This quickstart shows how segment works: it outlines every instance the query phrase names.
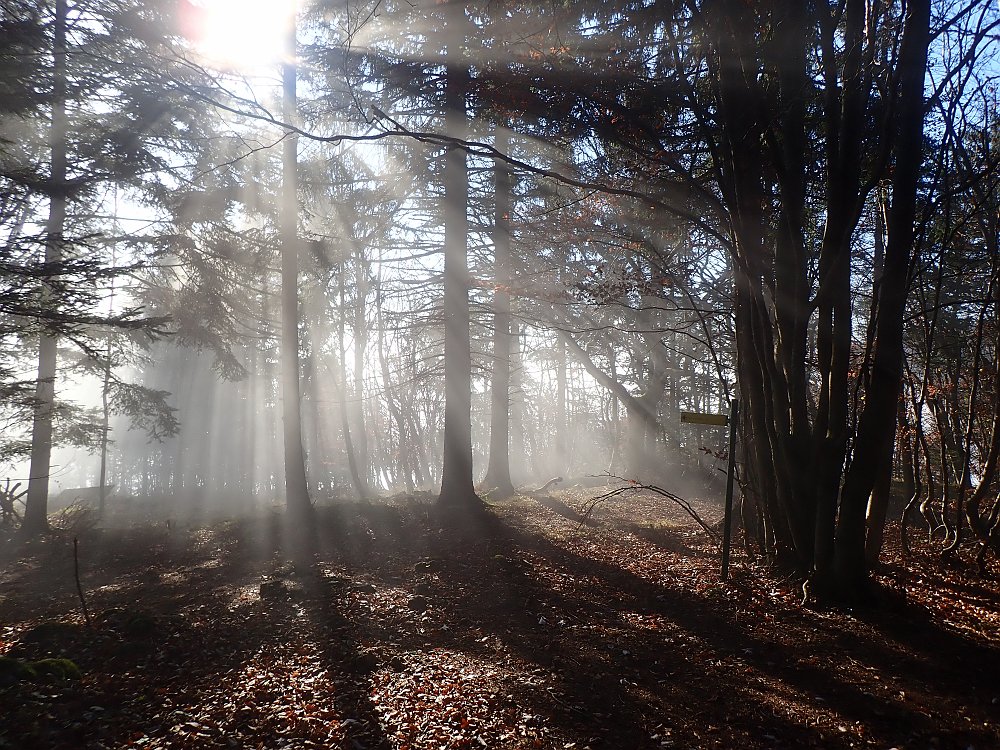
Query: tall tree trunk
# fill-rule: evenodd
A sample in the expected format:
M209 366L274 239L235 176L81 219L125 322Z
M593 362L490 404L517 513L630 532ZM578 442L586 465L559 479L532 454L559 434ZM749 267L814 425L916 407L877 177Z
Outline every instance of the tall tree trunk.
M444 252L445 404L442 479L439 501L446 504L466 505L480 502L474 488L471 419L471 356L468 258L467 253L467 231L468 172L466 151L450 146L445 153L444 185L444 221L445 225ZM462 59L465 34L464 4L452 1L447 7L449 38L445 77L445 126L449 136L463 138L467 131L466 96L469 72Z
M368 289L367 264L362 256L362 251L358 248L355 255L356 283L353 327L354 331L353 364L353 394L351 404L351 411L353 426L352 433L359 471L364 481L366 494L371 486L372 475L364 411L364 377L365 361L368 344L368 326L366 318L366 304Z
M866 556L869 566L874 566L880 555L884 540L884 530L891 496L893 463L891 459L879 469L868 504L866 520L866 525L869 531L866 540ZM872 305L866 351L866 368L873 341L874 323L877 319L877 307L876 303L883 270L885 246L884 222L885 208L884 197L879 190L874 211L874 243ZM896 417L897 427L900 420L900 411L904 404L902 396L897 400ZM884 438L894 442L894 432L890 432Z
M559 475L564 475L568 470L568 450L567 441L568 421L567 398L567 352L564 337L558 337L555 343L556 404L553 445L555 449L554 462L549 469Z
M99 492L98 515L104 517L108 491L107 483L108 455L110 428L110 417L109 388L111 376L113 349L113 338L109 331L107 338L106 356L103 365L101 397L102 395L102 427L100 449ZM113 278L110 285L108 302L109 314L113 314L114 310L115 284ZM113 264L118 261L113 253L112 258Z
M859 422L852 463L844 482L837 525L835 560L836 584L846 594L861 593L868 581L869 567L865 555L866 523L865 512L879 467L892 460L892 443L883 436L895 431L896 405L900 390L903 359L903 313L914 234L917 189L921 161L924 109L923 93L929 42L930 0L911 0L907 5L899 64L900 72L896 128L894 143L895 165L892 177L892 199L887 222L888 236L883 277L878 300L878 317L871 384Z
M510 411L510 433L511 465L512 481L522 483L528 478L527 453L525 441L524 393L520 327L517 321L511 320L511 388Z
M397 455L398 473L402 478L406 492L412 493L414 489L414 470L411 465L409 442L407 432L407 424L398 401L398 388L393 385L385 349L385 327L382 303L381 269L377 274L375 283L377 338L377 352L382 380L382 386L388 410L396 426L397 442Z
M299 243L297 230L298 214L297 179L297 135L289 132L284 139L282 157L282 181L280 217L281 237L281 389L286 507L295 516L307 516L311 509L307 485L302 437L298 326L298 263ZM283 91L282 108L286 121L295 122L297 117L296 81L297 69L295 58L297 47L295 17L290 10L287 50L289 59L282 66Z
M68 123L66 111L67 83L66 77L68 0L56 0L53 30L53 61L52 106L50 134L50 188L49 211L46 227L45 264L50 268L61 261L67 202L67 139ZM53 430L53 418L57 353L57 338L50 332L43 332L40 337L31 445L29 478L23 527L25 533L32 536L47 530L47 504ZM52 293L46 290L46 302L54 304Z
M247 403L244 410L244 418L246 422L246 428L243 437L243 448L245 455L244 459L248 475L245 479L247 486L247 494L250 500L251 507L256 507L258 470L257 463L257 448L260 430L260 423L266 410L264 401L259 395L259 373L258 360L262 356L257 347L251 345L247 350L248 369L247 386Z
M494 258L495 287L493 305L493 363L491 393L491 409L489 462L484 482L485 486L494 490L499 497L515 494L510 472L510 393L511 367L511 297L510 230L512 202L510 172L506 164L500 160L494 162L495 181ZM504 153L510 145L506 130L499 126L496 131L495 147Z
M609 474L616 474L621 450L622 435L620 411L620 400L613 391L609 391L611 428L611 441L612 447L607 470ZM608 356L610 376L613 381L617 382L618 378L615 347L609 341L608 348Z
M109 339L106 352L106 358L103 366L102 381L102 426L100 448L99 491L98 514L100 518L104 516L107 498L107 479L109 436L110 429L109 422L110 413L109 396L109 387L111 370L112 345L109 334Z
M363 500L368 496L368 486L360 468L352 434L351 413L347 398L348 390L346 359L345 324L346 310L344 273L342 267L338 284L340 301L338 321L338 394L341 416L343 439L348 462L349 472L356 492L359 498Z

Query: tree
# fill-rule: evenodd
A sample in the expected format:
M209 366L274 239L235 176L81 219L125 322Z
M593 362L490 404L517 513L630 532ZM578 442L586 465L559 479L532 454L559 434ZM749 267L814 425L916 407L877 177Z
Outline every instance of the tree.
M512 495L514 491L510 468L510 401L512 344L511 327L511 288L512 281L510 251L511 215L512 208L510 171L505 163L494 161L495 195L493 243L494 249L494 280L490 430L489 462L483 484L492 489L501 497ZM503 127L497 130L495 147L502 152L507 152L509 141Z
M17 187L10 195L3 273L2 313L8 323L4 337L38 347L37 376L33 383L29 483L24 529L29 535L45 530L51 449L57 441L93 444L102 430L77 408L57 399L57 340L86 354L96 352L110 328L123 331L144 329L153 335L162 330L162 320L145 319L138 308L127 303L109 311L101 307L110 280L134 272L139 243L133 243L132 261L117 266L105 251L108 245L101 240L100 185L135 185L155 159L145 143L151 123L148 87L125 84L117 77L130 63L114 64L115 50L135 42L134 29L118 26L114 35L109 30L119 17L117 7L102 15L86 4L58 0L51 8L48 3L20 2L6 6L2 32L12 38L5 85L10 116L21 119L21 126L10 131L19 137L20 154L14 157L4 143L4 182ZM29 117L49 121L44 137L25 122ZM27 230L43 211L47 214L43 231L36 233ZM11 392L22 405L27 383L21 382Z
M49 142L51 150L49 208L46 230L45 264L54 265L61 261L65 227L67 194L67 134L68 129L66 109L67 87L66 57L67 53L67 26L68 0L56 0L53 25L52 59L52 98ZM27 534L37 534L47 528L47 512L48 478L52 445L53 411L55 405L56 337L50 334L42 334L39 345L35 410L32 428L29 480L23 528Z
M444 196L445 245L444 249L445 403L444 430L444 458L440 499L441 503L465 506L479 502L474 488L471 422L471 377L472 367L468 289L467 227L468 177L465 150L454 145L445 149ZM445 128L450 137L462 139L466 132L466 99L469 76L468 63L463 60L463 49L467 36L464 4L452 1L446 5L447 48L444 77Z
M281 388L286 502L289 512L299 517L307 516L311 508L306 477L305 458L302 440L300 370L299 359L299 317L298 262L299 248L298 223L299 219L297 134L289 131L284 139L282 155L282 182L280 215L281 253ZM286 122L294 123L297 119L295 54L297 50L296 22L293 14L288 21L288 58L282 65L282 110Z
M750 496L761 507L767 553L812 576L817 588L851 596L865 590L869 567L863 552L871 527L865 514L876 479L890 465L902 366L902 318L913 251L915 208L920 186L925 74L932 36L930 3L916 2L871 7L863 2L805 5L750 5L734 0L699 3L631 4L592 10L585 46L560 30L559 44L533 40L533 48L553 51L532 56L511 78L530 91L571 147L572 166L595 182L606 176L611 188L646 196L696 237L709 237L728 251L735 283L736 372L742 398ZM879 185L888 188L887 240L871 314L870 352L856 352L852 338L861 300L855 292L858 250L870 237L858 234L860 219ZM988 3L973 6L942 4L935 15L934 37L951 29L951 20L970 19L966 32L981 45L995 26ZM614 49L619 54L606 65L594 65L585 49ZM947 79L977 56L971 52L943 74ZM852 374L859 365L865 368L858 383ZM862 395L854 412L853 388Z

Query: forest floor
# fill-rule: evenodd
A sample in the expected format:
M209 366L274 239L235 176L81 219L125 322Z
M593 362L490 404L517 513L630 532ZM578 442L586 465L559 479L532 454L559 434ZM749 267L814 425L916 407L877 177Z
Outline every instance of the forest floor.
M941 567L933 547L922 542L904 565L893 542L880 578L890 603L867 612L802 606L798 583L781 580L736 549L729 583L720 583L718 544L675 503L649 493L588 504L600 487L515 497L471 518L438 510L430 497L321 506L310 537L291 546L275 511L249 518L185 523L148 521L115 528L62 530L29 544L0 544L0 654L27 660L63 655L78 664L83 678L14 682L0 673L0 748L371 748L841 748L1000 749L1000 586L962 566ZM74 581L73 536L78 535L80 578L93 624L85 626ZM694 504L710 525L720 520L717 506Z

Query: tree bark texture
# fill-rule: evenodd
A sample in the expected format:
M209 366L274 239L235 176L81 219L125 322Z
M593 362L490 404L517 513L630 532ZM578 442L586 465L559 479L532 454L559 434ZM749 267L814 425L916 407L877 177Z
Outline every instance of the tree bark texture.
M445 403L442 481L439 499L443 504L466 505L480 502L474 490L471 421L471 358L469 288L467 249L468 222L467 217L468 185L467 154L462 148L450 147L445 150L444 185L444 303ZM465 39L464 5L452 1L447 7L449 36L445 77L445 126L450 137L463 138L467 130L466 98L469 76L462 49Z
M902 367L902 319L912 247L923 116L923 78L927 60L929 16L927 2L907 3L893 85L887 94L878 90L876 55L896 27L884 8L871 9L863 0L846 0L840 14L826 4L785 4L764 8L734 0L719 0L704 7L721 138L715 161L720 189L731 223L735 293L737 368L746 414L747 457L770 553L844 592L864 585L869 571L864 551L869 526L885 523L882 514L865 515L876 479L891 462ZM850 408L853 324L852 241L874 186L891 173L892 204L888 213L888 245L872 311L871 375L864 383L864 404L853 441ZM818 147L822 160L820 207L810 195L808 168ZM807 234L807 197L823 217L823 234L815 240ZM807 361L810 321L815 314L816 378L811 381ZM813 252L818 273L814 294L806 276ZM778 30L771 38L758 35L762 22Z
M56 0L53 30L52 104L50 134L50 188L49 211L46 225L45 262L49 268L62 260L67 203L67 149L68 123L66 107L67 89L67 28L68 0ZM53 432L53 419L57 355L57 338L53 333L43 331L40 337L30 457L29 478L23 527L25 533L32 536L47 530L47 506ZM54 295L49 288L44 293L51 304L55 304Z
M493 343L489 461L484 484L502 497L514 494L510 468L510 441L511 327L511 227L512 191L510 170L504 162L498 160L494 162L495 185L494 230L493 239L494 255ZM497 127L495 147L505 153L509 147L509 139L503 127Z
M299 350L298 273L299 258L298 215L297 136L290 132L285 137L282 150L282 181L280 215L281 261L281 389L286 507L292 513L299 516L307 515L311 508L307 484L302 434ZM295 58L297 47L295 17L289 19L288 43L289 59L282 66L283 95L282 106L284 117L290 122L297 121L297 106L296 85L297 69Z

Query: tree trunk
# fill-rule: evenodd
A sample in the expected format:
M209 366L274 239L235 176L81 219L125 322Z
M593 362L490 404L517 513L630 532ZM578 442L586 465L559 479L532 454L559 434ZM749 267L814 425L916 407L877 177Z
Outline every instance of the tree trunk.
M493 364L491 390L491 411L489 461L484 484L502 498L515 494L510 471L510 393L511 367L511 305L510 232L512 201L510 171L504 162L496 160L494 164L495 181L494 260L495 286L493 305ZM509 141L502 125L496 129L495 147L503 153L509 148Z
M445 226L444 251L445 405L442 480L439 503L470 506L480 502L474 488L471 419L471 357L468 259L467 254L467 231L468 174L466 153L462 148L450 147L445 150L444 185L444 218ZM466 95L469 72L462 60L465 26L463 5L452 1L447 8L450 39L447 57L445 92L445 122L448 136L463 138L467 130Z
M844 482L837 525L835 560L836 583L839 591L849 595L862 594L868 583L869 566L865 556L866 523L865 511L879 468L892 460L892 441L885 439L887 433L894 433L903 362L903 315L913 241L917 190L921 161L924 109L923 93L929 42L930 0L912 0L907 4L900 58L899 94L894 144L895 166L892 176L892 201L888 214L888 236L883 277L878 300L878 318L871 384L859 422L852 463Z
M414 490L414 470L411 465L409 441L407 435L407 424L397 400L397 387L393 385L385 349L385 329L382 304L382 290L381 275L376 277L375 296L376 294L377 352L382 380L382 386L388 410L396 426L397 442L396 458L398 467L398 475L402 477L405 490L411 494Z
M110 422L109 388L111 369L112 345L109 337L106 356L103 368L102 391L102 426L100 448L99 488L98 517L104 517L107 495L107 474Z
M67 85L66 77L68 0L56 0L53 30L53 60L52 115L50 134L51 162L49 212L46 227L45 262L49 267L61 261L67 202L67 139L68 123L66 109ZM52 333L43 331L40 337L31 445L29 476L23 530L26 534L34 535L47 530L47 501L53 433L53 418L57 353L57 339ZM50 290L45 290L45 303L55 304Z
M511 387L510 410L510 451L512 481L520 484L528 479L527 452L525 437L525 415L520 326L518 322L511 320Z
M367 267L359 247L355 256L356 282L353 330L354 328L353 369L353 392L351 409L353 428L352 432L359 471L363 477L366 494L371 486L372 474L365 420L364 405L365 401L364 382L365 359L368 346L368 330L365 305L368 291Z
M305 467L305 457L302 439L298 325L298 257L297 136L293 133L287 133L283 144L281 206L280 215L281 239L281 389L286 507L294 516L306 517L311 510ZM289 18L288 60L282 66L283 90L282 106L285 119L289 122L297 120L296 73L295 55L297 50L295 18Z
M554 449L554 460L549 470L557 475L564 475L568 470L568 456L567 437L568 427L567 404L567 353L565 341L562 337L558 337L555 346L556 404L554 426L555 435L553 441Z
M340 302L338 320L338 394L341 417L343 440L351 479L359 499L365 500L368 495L366 476L362 473L352 435L351 414L347 396L348 392L346 359L345 324L346 310L344 270L342 266L338 283Z

